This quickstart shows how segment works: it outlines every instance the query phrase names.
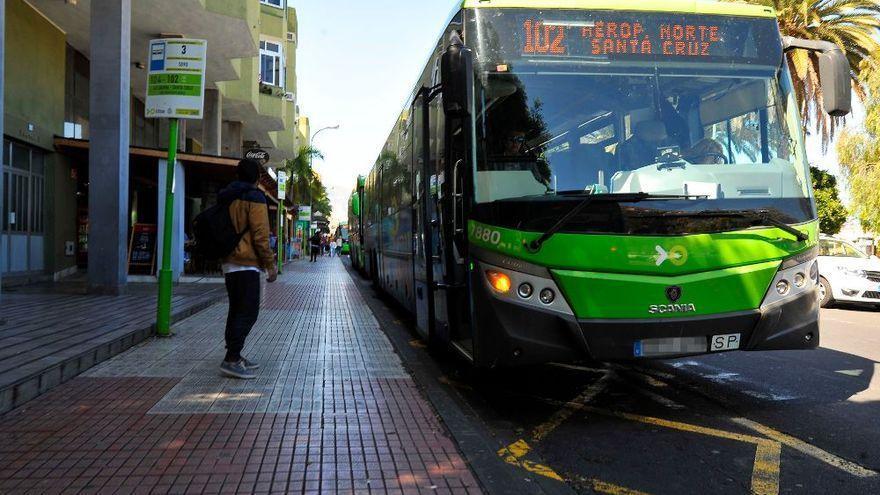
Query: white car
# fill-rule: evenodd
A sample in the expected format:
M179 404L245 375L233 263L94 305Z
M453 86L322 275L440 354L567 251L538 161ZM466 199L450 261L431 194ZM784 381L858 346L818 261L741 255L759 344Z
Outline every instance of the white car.
M827 307L836 301L845 302L866 303L880 306L880 260L875 256L869 256L850 243L836 238L822 237L819 244L819 260L820 281L819 294L821 307Z

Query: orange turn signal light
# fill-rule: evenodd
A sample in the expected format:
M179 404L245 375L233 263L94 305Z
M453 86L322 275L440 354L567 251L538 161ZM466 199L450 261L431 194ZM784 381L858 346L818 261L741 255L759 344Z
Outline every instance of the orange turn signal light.
M507 293L510 291L512 284L510 277L503 273L492 270L487 270L485 273L490 285L497 291L501 293Z

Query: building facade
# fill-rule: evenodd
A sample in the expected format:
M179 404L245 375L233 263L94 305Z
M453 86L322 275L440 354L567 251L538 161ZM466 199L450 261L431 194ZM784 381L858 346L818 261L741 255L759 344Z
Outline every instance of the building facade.
M293 157L304 141L297 101L296 80L297 16L289 0L0 0L5 2L5 68L2 231L0 262L4 286L65 277L88 269L97 260L109 263L124 264L124 275L152 275L158 265L161 241L168 121L144 118L148 40L163 37L201 38L208 41L208 63L204 119L181 123L175 190L174 266L177 276L193 269L186 248L190 222L198 213L215 202L218 190L234 178L234 166L247 149L258 148L270 153L270 167ZM119 218L122 226L114 231L95 206L114 192L121 198L110 219ZM107 160L108 121L110 134L124 137L113 142L122 151L118 160ZM116 191L106 187L107 175L123 177ZM118 69L105 78L107 62L118 56ZM105 103L116 98L128 103L108 112ZM140 240L154 245L149 256L135 245ZM264 185L268 193L275 189L270 176ZM101 249L99 257L89 249Z

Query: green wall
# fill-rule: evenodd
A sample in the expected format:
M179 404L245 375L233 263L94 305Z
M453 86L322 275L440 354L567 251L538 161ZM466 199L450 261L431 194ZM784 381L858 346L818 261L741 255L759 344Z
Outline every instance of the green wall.
M53 149L53 136L63 132L65 87L66 43L65 35L29 6L23 0L6 0L6 18L5 72L6 76L5 113L5 131L7 135L49 150ZM33 131L28 131L28 122L36 126Z
M46 197L45 209L46 213L46 250L45 254L46 270L49 274L57 273L76 265L76 257L65 255L65 241L76 241L76 223L77 215L76 192L76 181L70 178L72 165L70 159L58 153L54 153L47 156Z
M63 33L22 0L0 0L6 2L5 117L5 135L25 142L50 152L46 155L44 212L46 216L45 248L44 257L46 273L50 275L75 265L75 257L64 256L64 242L76 240L76 182L70 178L71 165L68 159L54 151L53 137L63 133L65 101L66 39ZM33 124L34 130L28 130L28 124Z

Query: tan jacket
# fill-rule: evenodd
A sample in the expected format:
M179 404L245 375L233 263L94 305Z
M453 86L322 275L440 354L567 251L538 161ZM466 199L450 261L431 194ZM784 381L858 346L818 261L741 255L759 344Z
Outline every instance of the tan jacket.
M267 201L264 193L252 185L240 182L234 182L227 189L220 193L221 200L226 196L236 197L230 205L230 214L236 230L242 232L248 229L233 253L222 262L257 267L268 270L275 266L275 255L270 246L270 230Z

